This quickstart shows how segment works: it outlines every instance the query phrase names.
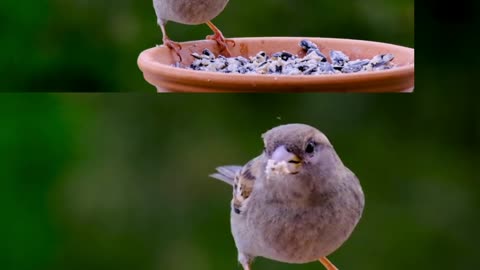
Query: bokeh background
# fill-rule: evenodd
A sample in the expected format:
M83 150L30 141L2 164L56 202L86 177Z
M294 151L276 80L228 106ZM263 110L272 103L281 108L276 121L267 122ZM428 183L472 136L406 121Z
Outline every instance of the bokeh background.
M156 89L145 82L136 62L139 52L161 43L161 32L156 22L156 18L151 0L113 0L99 1L77 0L55 0L33 1L3 0L0 12L0 89L6 91L137 91L152 92ZM379 41L414 47L414 0L345 0L341 1L297 0L231 0L224 11L212 21L229 37L272 36L313 36L362 39ZM206 25L192 26L183 25L171 22L166 26L171 39L182 41L202 39L211 32Z
M474 52L479 17L474 15L480 2L468 1L443 4L437 1L417 1L415 8L415 45L413 37L413 1L348 0L342 1L232 0L224 13L214 20L228 36L256 36L293 35L344 37L375 40L416 47L416 89L412 95L327 95L313 94L291 95L156 95L153 88L144 81L136 65L136 57L141 50L159 43L161 38L150 1L23 1L3 0L0 12L0 91L138 91L150 94L29 94L1 94L0 102L0 270L49 269L181 269L238 269L234 244L230 235L228 215L231 191L224 183L206 177L217 165L246 162L262 150L260 133L282 123L301 122L316 126L327 134L345 163L359 176L366 194L367 204L363 218L350 240L330 257L341 269L480 269L478 257L480 193L478 166L480 162L480 108L476 84L478 56ZM185 26L172 23L167 26L173 39L182 40L203 38L209 32L206 26ZM323 269L320 264L288 265L259 258L252 269Z
M362 220L350 239L330 257L340 269L480 269L478 257L480 193L478 170L480 159L478 106L467 98L446 100L442 103L431 103L422 95L311 94L297 95L170 95L100 94L96 95L66 94L11 95L0 98L0 117L2 128L0 135L0 267L7 270L102 269L191 270L238 269L235 246L229 230L229 204L232 190L226 185L207 176L219 165L244 163L262 151L261 133L278 124L301 122L316 126L327 134L346 165L358 175L366 194L366 209ZM288 265L259 258L252 269L277 270L324 269L320 264Z

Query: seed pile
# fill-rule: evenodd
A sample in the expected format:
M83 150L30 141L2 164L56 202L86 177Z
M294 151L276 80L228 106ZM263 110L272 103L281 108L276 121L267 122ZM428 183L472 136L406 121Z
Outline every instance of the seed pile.
M349 57L342 52L334 50L330 51L330 63L325 55L321 52L316 44L308 40L302 40L299 45L306 53L304 57L300 57L284 51L275 53L269 56L263 51L248 59L241 56L227 58L221 55L216 57L210 50L204 49L201 54L195 53L191 54L195 59L188 69L204 71L227 73L254 74L270 74L293 75L315 75L324 74L347 73L382 70L390 69L395 66L391 63L395 55L389 53L376 55L371 59L360 59L350 61Z

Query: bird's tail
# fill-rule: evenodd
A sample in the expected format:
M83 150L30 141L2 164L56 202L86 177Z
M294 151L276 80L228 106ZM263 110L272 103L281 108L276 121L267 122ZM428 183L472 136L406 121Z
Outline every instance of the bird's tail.
M222 181L233 186L234 180L236 174L241 171L242 167L242 166L232 165L230 165L226 166L216 167L217 172L210 175L209 176L211 177Z

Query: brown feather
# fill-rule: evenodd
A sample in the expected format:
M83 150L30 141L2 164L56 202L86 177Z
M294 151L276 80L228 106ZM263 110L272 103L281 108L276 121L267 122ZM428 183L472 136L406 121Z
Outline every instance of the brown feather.
M251 171L251 166L252 162L248 162L242 169L235 177L234 180L233 199L232 201L233 207L236 213L241 213L241 208L245 205L253 190L254 182L256 178Z

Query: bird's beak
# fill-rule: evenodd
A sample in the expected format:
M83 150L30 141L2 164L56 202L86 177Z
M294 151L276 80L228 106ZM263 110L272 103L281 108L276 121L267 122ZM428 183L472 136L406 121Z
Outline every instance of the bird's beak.
M300 158L294 154L288 151L284 145L280 145L282 146L278 146L274 151L271 156L271 159L275 161L276 162L280 162L284 161L288 163L292 163L297 164L295 163L300 163Z
M302 160L296 155L288 151L284 145L280 145L273 152L268 162L266 170L269 175L271 172L280 173L284 173L295 174L299 172L301 165Z

